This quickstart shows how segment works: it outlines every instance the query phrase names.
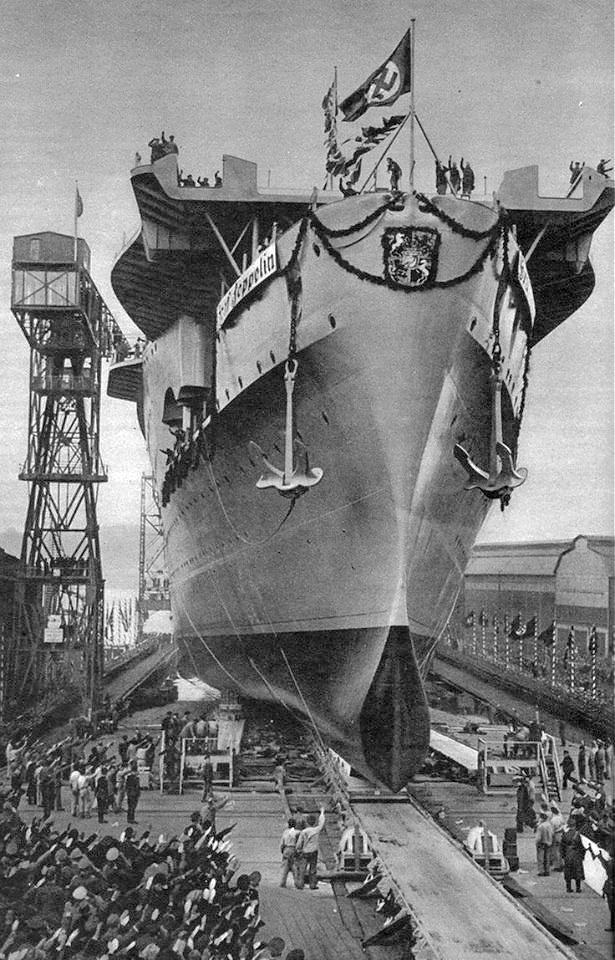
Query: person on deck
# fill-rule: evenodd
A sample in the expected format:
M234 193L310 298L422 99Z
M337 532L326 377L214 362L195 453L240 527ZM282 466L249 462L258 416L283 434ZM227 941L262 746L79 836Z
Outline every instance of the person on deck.
M435 182L437 194L442 195L446 194L448 185L447 178L447 168L436 158L435 165Z
M604 158L599 161L596 168L598 173L606 177L609 177L613 169L613 168L608 165L612 162L609 158L608 160Z
M461 182L461 176L458 168L455 162L452 161L452 156L449 156L448 165L450 183L452 189L455 194L459 193Z
M125 790L127 801L127 823L136 823L135 816L137 806L140 795L140 784L136 761L131 761L129 771L125 778Z
M221 176L219 170L217 170L214 175L214 186L215 188L219 188L223 186L223 181Z
M301 832L296 843L296 849L301 855L296 882L297 889L302 889L307 878L310 889L317 889L317 866L319 847L319 836L325 824L325 818L324 807L321 807L318 822L314 815L310 814L307 819L307 825Z
M295 819L291 817L288 820L288 824L281 837L280 846L282 857L282 871L280 881L280 886L285 888L288 874L292 871L296 884L296 879L294 867L295 861L295 851L299 830L297 830Z
M561 856L561 842L565 826L565 820L557 804L553 803L550 805L551 817L551 824L553 831L553 842L552 842L550 863L553 870L560 871L563 869L563 862Z
M389 157L387 160L387 167L391 181L391 190L394 192L398 192L402 174L401 168L395 160Z
M553 829L548 814L542 810L540 816L535 838L538 868L538 876L550 876L550 868L551 850L553 842Z
M468 160L464 165L464 159L461 157L460 165L462 173L462 198L470 199L470 198L475 186L475 179L474 172Z
M586 777L586 750L584 741L582 740L578 748L577 765L579 781L585 781Z
M574 184L579 178L585 165L585 160L582 164L577 161L575 162L571 161L569 165L569 169L571 173L570 180L570 184Z
M569 781L574 781L574 762L568 750L564 750L563 757L561 764L563 776L562 787L566 790Z
M563 834L561 844L564 868L564 876L567 892L572 894L572 883L574 879L577 894L581 892L581 882L584 878L584 870L583 866L584 854L584 849L580 833L576 827L572 824Z

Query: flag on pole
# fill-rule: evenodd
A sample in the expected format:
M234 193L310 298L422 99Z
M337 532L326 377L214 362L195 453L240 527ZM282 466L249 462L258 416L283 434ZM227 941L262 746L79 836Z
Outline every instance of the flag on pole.
M370 74L364 82L339 105L346 121L353 121L359 118L371 106L381 107L392 104L403 94L410 92L411 86L410 54L411 44L410 29L408 30L389 58Z
M464 623L466 627L469 628L474 626L474 611L472 610L466 615Z
M83 213L83 202L79 190L78 185L76 185L75 202L75 219L78 219Z
M553 646L555 642L554 629L555 622L553 620L546 629L541 631L537 639L541 642L547 647Z

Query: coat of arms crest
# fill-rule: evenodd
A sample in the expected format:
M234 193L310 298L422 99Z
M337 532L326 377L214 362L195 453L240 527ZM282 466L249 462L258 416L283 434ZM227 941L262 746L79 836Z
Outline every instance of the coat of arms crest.
M384 276L394 284L410 288L429 286L435 278L440 238L439 232L432 228L405 227L407 228L389 228L385 230L382 239L384 254Z

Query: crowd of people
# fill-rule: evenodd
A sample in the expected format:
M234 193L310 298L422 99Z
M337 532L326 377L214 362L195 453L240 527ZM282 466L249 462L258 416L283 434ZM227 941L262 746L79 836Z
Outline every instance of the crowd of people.
M563 813L563 804L550 801L543 793L539 793L533 777L529 775L519 776L516 797L516 833L523 833L526 826L534 832L539 876L549 876L552 871L563 873L567 892L581 892L581 882L584 878L585 847L582 837L589 839L609 855L611 863L615 854L614 832L615 824L613 803L608 800L604 785L604 777L608 778L608 771L601 770L601 782L578 780L575 775L574 762L569 752L565 749L562 763L565 779L563 786L567 788L569 782L573 785L568 814ZM612 878L605 888L605 895L612 910Z
M153 765L156 743L149 734L143 734L137 729L130 738L125 733L117 744L117 754L111 751L112 744L89 740L87 732L84 736L71 735L49 747L37 742L29 744L27 738L15 742L9 741L6 748L7 774L11 801L17 808L23 796L28 807L41 806L45 820L55 811L62 811L62 782L68 780L71 800L71 816L81 819L91 819L95 810L99 823L104 823L108 811L118 814L124 810L124 800L128 824L134 822L141 789L141 770L150 771Z
M167 138L162 130L160 137L153 137L148 144L150 151L150 162L152 163L170 154L178 154L179 150L173 134ZM213 184L207 176L200 176L196 179L190 174L184 175L183 170L178 171L178 185L182 187L220 188L224 184L219 169L214 173ZM135 155L134 165L139 166L143 160L138 151Z
M273 951L256 939L262 923L259 912L259 872L234 878L238 861L231 855L227 829L216 833L196 812L178 836L152 838L147 830L139 837L129 826L119 839L95 833L87 836L73 827L59 832L48 819L34 820L28 827L7 799L0 814L2 849L0 860L0 900L4 914L0 935L0 958L8 960L45 960L50 957L81 958L137 957L146 960L233 960L281 956L285 945L278 937ZM289 951L285 960L301 960L302 951Z
M268 944L259 942L259 873L236 875L238 865L226 836L232 828L216 830L216 798L204 782L202 810L194 812L182 832L167 839L162 835L154 839L149 828L137 837L135 811L141 790L137 758L151 765L157 741L138 730L120 737L113 751L112 744L71 735L49 746L21 737L6 744L7 782L0 795L0 960L27 960L126 957L154 960L266 960L277 957L287 960L304 960L301 949L288 950L283 939L275 936ZM89 819L95 806L100 825L110 810L117 815L126 807L127 825L119 839L72 824L62 831L54 826L52 814L62 810L62 782L67 780L73 820ZM211 733L210 723L204 714L195 719L168 712L161 729L180 740ZM27 823L18 810L24 797L26 808L42 806L42 813Z

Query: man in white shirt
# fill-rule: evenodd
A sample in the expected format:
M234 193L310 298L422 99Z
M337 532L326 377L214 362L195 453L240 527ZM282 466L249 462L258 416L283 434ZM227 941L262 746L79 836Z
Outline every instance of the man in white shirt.
M281 837L280 846L282 857L282 872L280 882L280 887L285 887L288 875L292 871L296 882L295 868L295 851L297 839L300 833L296 826L296 822L294 818L289 818L288 824Z
M71 793L72 802L71 803L71 816L76 817L79 812L79 781L81 776L81 772L78 766L75 766L72 771L69 778L69 785Z
M307 819L307 826L301 831L296 844L296 852L301 854L297 869L296 884L297 889L302 889L307 878L310 889L317 889L317 869L319 836L325 824L325 818L324 807L321 807L318 823L314 815L310 814Z

